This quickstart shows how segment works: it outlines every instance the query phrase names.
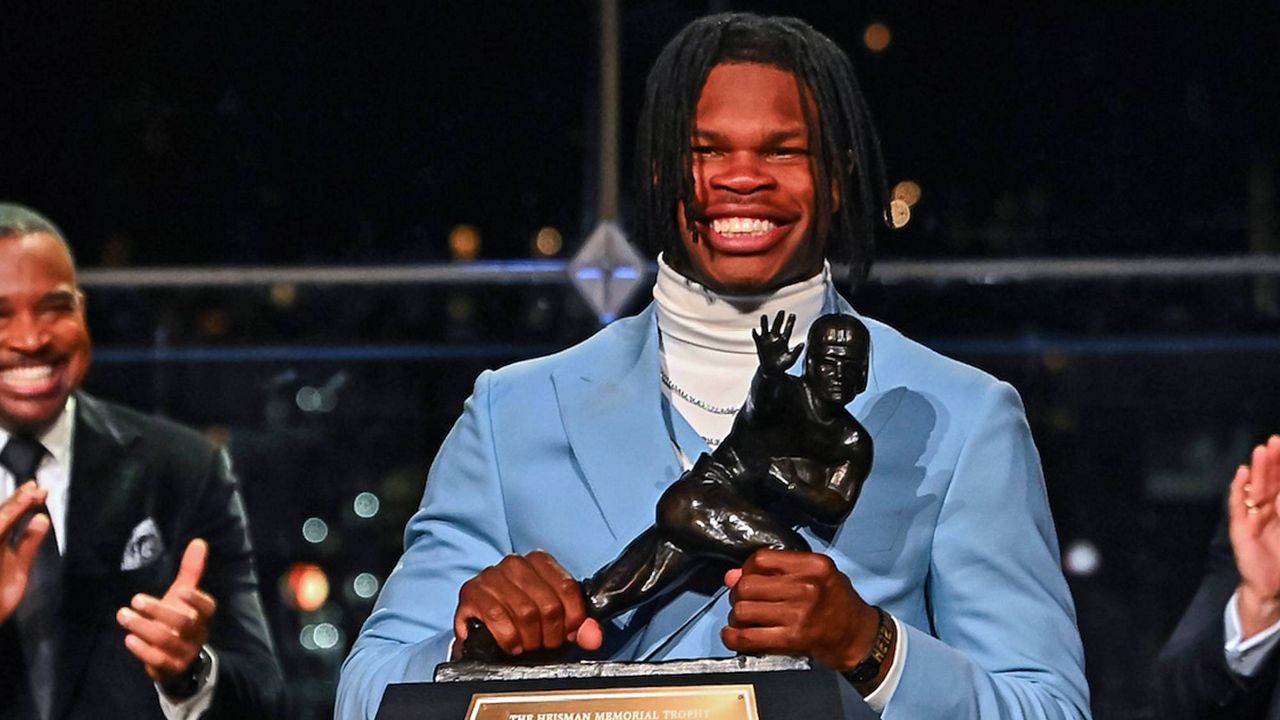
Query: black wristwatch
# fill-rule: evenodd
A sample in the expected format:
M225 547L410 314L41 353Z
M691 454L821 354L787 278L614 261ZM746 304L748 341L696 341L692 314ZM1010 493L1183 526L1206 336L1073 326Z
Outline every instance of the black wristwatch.
M856 687L876 678L880 671L883 663L892 648L896 634L896 627L892 617L877 606L878 620L875 636L867 653L862 660L849 670L841 674Z
M200 688L211 671L212 660L206 649L202 647L198 655L184 672L162 684L161 688L165 695L174 700L185 700L193 696Z

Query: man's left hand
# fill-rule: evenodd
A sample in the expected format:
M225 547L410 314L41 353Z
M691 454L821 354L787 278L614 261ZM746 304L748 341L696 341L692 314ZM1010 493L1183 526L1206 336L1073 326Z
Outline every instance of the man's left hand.
M1251 457L1251 465L1239 467L1231 485L1229 501L1229 534L1241 581L1237 589L1237 605L1243 638L1250 638L1280 620L1280 435L1272 435L1266 444L1255 447Z
M754 553L741 568L727 571L724 582L731 587L729 624L721 631L722 640L729 649L743 653L777 653L809 656L836 670L849 670L865 656L875 636L878 620L878 612L860 597L847 577L839 571L828 556L818 553L763 549Z
M161 599L140 593L134 596L129 607L120 608L116 619L128 632L124 642L129 651L142 662L149 677L155 682L162 685L187 671L207 641L209 622L217 607L214 599L198 587L206 562L209 547L203 539L193 539L185 549L177 576Z

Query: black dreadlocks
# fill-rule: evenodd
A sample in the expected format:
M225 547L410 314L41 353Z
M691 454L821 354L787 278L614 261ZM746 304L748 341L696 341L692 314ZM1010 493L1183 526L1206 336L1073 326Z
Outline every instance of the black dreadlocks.
M687 226L694 229L690 136L695 106L709 72L715 65L727 62L763 63L792 73L813 98L817 116L804 104L810 138L815 138L814 171L815 188L835 187L840 206L833 215L829 192L815 192L815 216L821 224L831 217L827 248L828 259L848 263L852 283L865 279L873 259L877 217L887 223L888 193L878 139L848 56L831 40L797 18L763 17L748 13L724 13L701 18L688 25L664 47L648 76L637 138L636 181L641 236L651 249L664 251L669 258L686 259L674 218L680 201L684 203Z

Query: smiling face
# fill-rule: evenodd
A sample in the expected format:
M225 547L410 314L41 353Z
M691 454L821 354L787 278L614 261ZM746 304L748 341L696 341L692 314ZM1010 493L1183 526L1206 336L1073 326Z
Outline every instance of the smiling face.
M694 179L696 242L686 223L683 205L678 209L677 218L687 259L679 259L678 271L714 290L733 293L763 292L820 273L824 254L824 240L816 230L812 148L799 86L793 73L766 65L751 63L723 63L712 67L697 102L691 132L692 175Z
M39 232L23 235L0 237L0 426L11 432L38 432L48 426L62 410L68 397L80 384L89 366L91 344L85 320L83 297L76 285L75 274L71 259L63 245L50 234Z

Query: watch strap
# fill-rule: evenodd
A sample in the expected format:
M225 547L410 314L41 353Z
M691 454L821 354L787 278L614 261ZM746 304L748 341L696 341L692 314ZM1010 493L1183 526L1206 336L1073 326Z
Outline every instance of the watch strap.
M185 700L193 696L199 690L209 671L212 661L207 650L202 647L199 653L184 672L162 684L161 688L166 695L175 700Z
M878 621L874 638L865 656L852 668L842 673L846 679L856 686L866 683L876 678L880 672L882 665L892 648L896 637L896 626L892 617L877 605Z

